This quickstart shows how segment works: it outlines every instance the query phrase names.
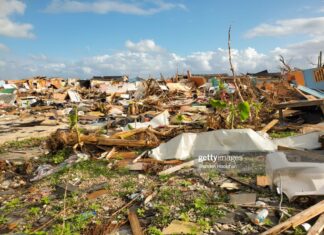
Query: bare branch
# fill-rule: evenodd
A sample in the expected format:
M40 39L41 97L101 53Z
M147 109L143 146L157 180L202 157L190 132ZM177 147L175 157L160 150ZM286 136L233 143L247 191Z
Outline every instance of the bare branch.
M244 103L244 100L242 96L238 85L237 84L237 83L234 70L232 63L231 50L231 46L230 42L231 38L230 33L231 35L231 24L228 31L228 49L229 57L230 69L232 73L233 77L234 84L237 91L240 99L242 103L243 101Z
M291 67L286 63L284 57L281 55L278 56L280 57L279 60L283 65L284 67L281 69L285 72L289 72L292 71Z

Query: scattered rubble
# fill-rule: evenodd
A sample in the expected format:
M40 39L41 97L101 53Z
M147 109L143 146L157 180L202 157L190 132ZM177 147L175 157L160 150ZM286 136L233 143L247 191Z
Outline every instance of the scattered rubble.
M309 81L310 71L289 71L284 74L270 74L266 71L244 76L207 75L192 75L189 70L186 76L177 76L171 79L137 79L133 82L126 76L110 76L98 77L88 80L36 77L31 79L0 82L0 233L47 234L164 234L186 233L199 234L307 234L320 234L323 229L323 210L324 182L323 174L324 140L323 122L324 102L323 87ZM315 69L317 82L323 84L322 74Z

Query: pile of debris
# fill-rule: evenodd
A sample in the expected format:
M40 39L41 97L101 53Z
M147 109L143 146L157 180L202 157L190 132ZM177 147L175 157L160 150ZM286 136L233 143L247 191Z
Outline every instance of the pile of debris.
M307 70L303 86L295 71L291 71L281 77L264 77L265 73L233 77L222 75L205 76L197 75L177 76L169 80L139 79L130 83L128 76L96 77L88 81L69 79L39 77L20 81L0 81L0 202L0 233L53 234L83 233L88 234L109 234L114 232L140 234L216 234L226 231L230 234L279 234L286 232L318 234L323 230L324 204L320 197L324 195L324 136L323 114L324 110L324 87L307 86Z

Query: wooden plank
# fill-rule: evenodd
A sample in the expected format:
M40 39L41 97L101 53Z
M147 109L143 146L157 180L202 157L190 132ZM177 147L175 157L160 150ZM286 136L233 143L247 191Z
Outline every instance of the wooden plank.
M192 160L181 164L167 169L158 173L158 175L168 175L177 171L181 170L181 169L190 167L194 166L194 160Z
M265 133L269 131L272 127L276 125L279 121L278 119L274 119L264 127L261 131L261 132Z
M269 180L267 176L263 176L259 175L257 177L257 185L263 187L269 186L270 184L269 185Z
M297 92L308 100L317 100L317 98L312 95L307 95L303 93L303 92L296 88L295 89Z
M260 235L280 234L291 227L295 228L300 225L321 214L324 213L324 200L323 200L318 203L301 212L290 218L284 222L279 224L264 232Z
M109 137L102 136L88 135L80 135L80 141L89 144L93 144L111 146L115 146L134 147L156 147L160 144L156 142L155 141L143 140L137 140L117 139L113 139Z
M307 235L320 235L321 233L324 229L324 214L322 214L308 232Z
M324 103L324 99L319 99L310 101L306 100L298 101L288 102L280 103L274 106L278 109L288 108L297 107L315 106L319 105L323 105Z
M284 118L283 111L280 107L279 112L279 116L280 124L283 124L284 122Z
M136 209L132 208L129 210L128 217L131 227L133 235L144 235L143 231L141 227L140 223L135 210Z

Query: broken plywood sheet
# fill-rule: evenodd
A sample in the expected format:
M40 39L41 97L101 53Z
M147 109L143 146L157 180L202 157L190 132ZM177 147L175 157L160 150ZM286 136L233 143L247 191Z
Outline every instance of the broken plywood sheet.
M223 154L233 152L269 152L274 151L278 148L272 143L272 141L260 135L251 129L235 129L231 130L218 130L209 132L195 133L184 133L175 137L166 143L161 144L160 146L152 150L151 157L160 160L176 159L183 160L191 158L198 158L197 154L201 151L210 151L213 153L221 153Z
M269 181L267 176L262 176L258 175L257 178L257 185L263 187L269 186Z

